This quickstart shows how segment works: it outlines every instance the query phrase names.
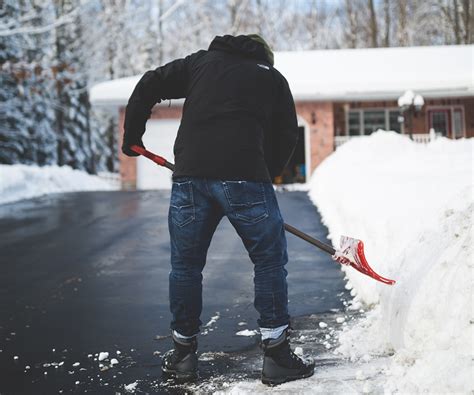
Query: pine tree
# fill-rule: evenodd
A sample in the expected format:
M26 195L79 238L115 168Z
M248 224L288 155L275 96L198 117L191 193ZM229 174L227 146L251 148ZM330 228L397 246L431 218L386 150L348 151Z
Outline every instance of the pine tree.
M28 149L29 142L28 135L28 119L23 116L22 106L25 93L25 88L24 83L26 76L26 72L21 66L22 59L24 59L26 43L22 36L16 35L5 35L0 37L0 64L1 68L0 79L0 128L0 163L12 164L22 161ZM2 22L2 27L12 29L18 27L18 21L21 15L21 8L18 2L14 0L5 0L0 8L0 19Z
M54 66L56 85L57 102L56 113L56 129L58 133L58 143L57 148L59 165L68 165L74 168L95 172L95 165L92 159L92 140L89 117L90 106L87 89L87 81L82 50L83 41L80 15L75 15L73 23L62 25L56 28L55 36L55 61ZM66 14L73 12L80 4L80 0L62 0L54 2L57 19Z
M27 118L31 119L31 124L28 129L31 143L31 161L39 165L53 164L57 164L57 135L54 128L55 118L53 107L56 99L54 89L54 77L50 66L51 60L53 54L51 48L53 36L51 30L42 34L35 34L27 36L30 45L27 57L29 65L29 95L24 104L23 109ZM41 6L31 0L27 9L33 10L35 16L32 22L32 26L40 27L49 24L54 17L54 11L49 2L43 2Z

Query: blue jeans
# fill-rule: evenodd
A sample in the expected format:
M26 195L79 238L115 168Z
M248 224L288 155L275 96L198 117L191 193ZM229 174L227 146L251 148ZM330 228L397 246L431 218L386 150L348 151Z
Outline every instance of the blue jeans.
M254 305L260 316L258 323L261 328L276 328L289 323L287 287L285 265L288 261L286 240L283 222L273 187L270 182L226 181L193 177L177 177L173 182L168 220L171 244L171 271L169 277L170 309L172 314L171 328L183 336L191 336L197 334L202 323L200 319L202 308L202 271L205 265L207 253L212 237L218 224L224 215L228 218L242 240L254 265L254 284L255 294Z

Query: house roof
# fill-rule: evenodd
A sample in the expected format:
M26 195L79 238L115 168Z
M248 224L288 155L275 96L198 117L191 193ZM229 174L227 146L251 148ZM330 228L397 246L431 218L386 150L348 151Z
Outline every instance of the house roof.
M349 49L279 52L275 52L275 67L286 77L296 101L389 100L396 100L407 90L412 90L428 98L474 96L474 44L454 46L405 47L358 49ZM92 87L90 91L91 103L98 105L125 105L140 77L134 76L100 83Z

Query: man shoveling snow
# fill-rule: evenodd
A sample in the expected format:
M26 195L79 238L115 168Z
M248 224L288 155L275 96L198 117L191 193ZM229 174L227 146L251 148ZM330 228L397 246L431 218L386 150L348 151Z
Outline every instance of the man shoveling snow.
M174 348L163 357L163 373L180 381L188 381L197 379L197 337L201 323L200 316L202 309L202 271L206 262L207 251L216 228L223 216L227 216L241 238L254 265L255 306L260 316L259 321L264 357L261 382L272 385L312 376L315 362L298 357L290 348L286 263L288 259L284 225L271 180L282 172L294 149L297 138L297 121L294 103L287 81L273 66L273 54L267 43L258 35L238 36L216 36L208 50L202 50L145 73L135 88L128 103L125 116L123 152L131 157L139 155L130 148L135 145L143 147L142 138L152 107L161 100L185 98L182 120L174 146L175 162L169 214L169 227L171 242L170 309L173 316L171 326Z

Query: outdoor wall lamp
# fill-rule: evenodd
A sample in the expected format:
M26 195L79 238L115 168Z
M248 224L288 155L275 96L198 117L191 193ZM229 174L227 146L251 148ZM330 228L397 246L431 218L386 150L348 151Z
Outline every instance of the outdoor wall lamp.
M400 111L402 115L399 119L400 123L404 123L405 119L405 114L409 115L408 116L408 130L411 138L413 131L413 118L415 114L419 113L424 105L424 100L423 96L419 94L415 94L412 90L406 90L398 99L398 104Z
M409 110L412 106L415 111L421 111L422 108L424 104L424 99L420 94L416 94L411 90L407 90L403 95L398 98L398 107L399 105L401 111L404 112L408 110Z

